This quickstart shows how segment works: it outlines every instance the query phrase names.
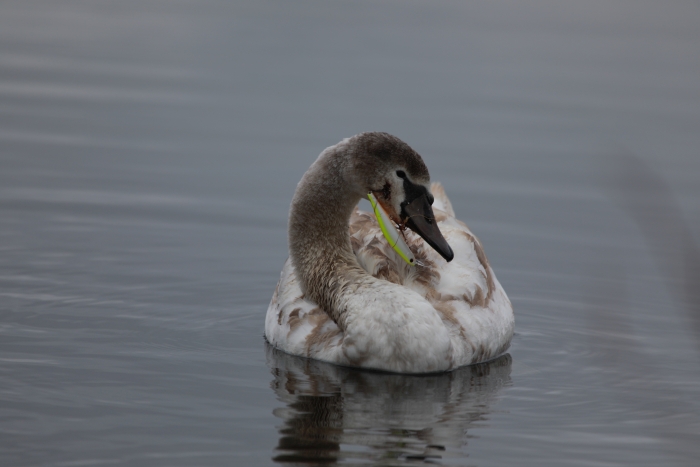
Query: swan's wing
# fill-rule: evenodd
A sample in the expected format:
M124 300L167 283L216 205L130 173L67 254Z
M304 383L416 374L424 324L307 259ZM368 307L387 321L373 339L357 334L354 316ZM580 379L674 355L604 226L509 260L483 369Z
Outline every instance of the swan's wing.
M494 358L504 352L509 347L514 329L514 317L512 305L489 263L482 244L464 223L455 218L454 212L442 186L438 183L434 183L431 188L436 200L433 206L440 229L455 253L454 259L448 263L432 250L426 253L434 264L435 273L439 274L439 279L427 297L448 322L453 323L453 331L458 331L462 338L453 338L456 359L461 360L460 364L481 362Z
M335 361L335 354L339 351L343 336L341 331L327 313L310 300L306 299L299 285L296 273L290 259L287 259L282 271L281 276L267 311L265 327L265 334L268 341L275 347L291 354L310 356L321 360Z
M512 306L489 263L481 243L464 223L455 218L454 210L441 184L433 183L431 187L435 200L432 206L441 231L455 253L454 259L448 263L416 234L409 230L404 232L406 240L418 261L419 266L410 266L404 262L385 240L373 214L355 210L351 218L350 226L351 244L361 266L369 273L376 277L405 286L419 293L430 302L442 317L452 336L455 366L484 361L500 355L508 348L514 327Z

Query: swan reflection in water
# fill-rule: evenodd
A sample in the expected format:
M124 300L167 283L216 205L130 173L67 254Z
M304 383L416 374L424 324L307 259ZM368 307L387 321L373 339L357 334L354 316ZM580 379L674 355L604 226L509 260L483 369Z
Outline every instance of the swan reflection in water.
M417 461L438 462L442 459L465 456L464 448L467 443L467 430L476 423L486 420L501 388L510 385L511 357L506 354L493 361L461 368L447 373L420 376L382 373L346 368L318 361L291 356L275 349L266 343L267 363L274 377L270 385L285 406L274 410L274 415L284 421L279 428L280 438L273 460L279 463L298 464L388 462L392 465L413 464Z

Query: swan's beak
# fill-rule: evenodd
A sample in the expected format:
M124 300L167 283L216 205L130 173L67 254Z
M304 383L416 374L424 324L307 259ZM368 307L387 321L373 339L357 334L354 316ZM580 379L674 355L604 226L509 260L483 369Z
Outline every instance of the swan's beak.
M402 206L401 218L404 219L408 218L406 225L420 236L449 263L454 257L454 253L439 229L427 195L423 194L410 202Z

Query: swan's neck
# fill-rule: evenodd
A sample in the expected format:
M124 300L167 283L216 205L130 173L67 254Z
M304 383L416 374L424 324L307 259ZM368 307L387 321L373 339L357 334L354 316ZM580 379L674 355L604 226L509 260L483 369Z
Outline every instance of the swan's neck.
M310 168L299 182L291 205L289 225L289 243L290 255L303 291L309 299L321 306L341 328L344 328L347 309L344 295L354 292L365 283L374 279L360 267L352 250L348 230L349 217L361 198L344 177L346 166L342 157L332 152L324 152Z

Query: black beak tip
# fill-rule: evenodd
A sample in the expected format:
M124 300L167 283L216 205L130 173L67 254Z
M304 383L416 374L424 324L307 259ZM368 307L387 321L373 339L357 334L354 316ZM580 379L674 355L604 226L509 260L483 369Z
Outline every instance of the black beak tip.
M454 258L454 253L451 247L448 244L448 250L447 254L445 254L441 253L441 254L446 261L449 262L453 260Z
M450 246L443 237L439 242L432 241L428 242L433 249L448 262L452 261L454 258L454 252Z

